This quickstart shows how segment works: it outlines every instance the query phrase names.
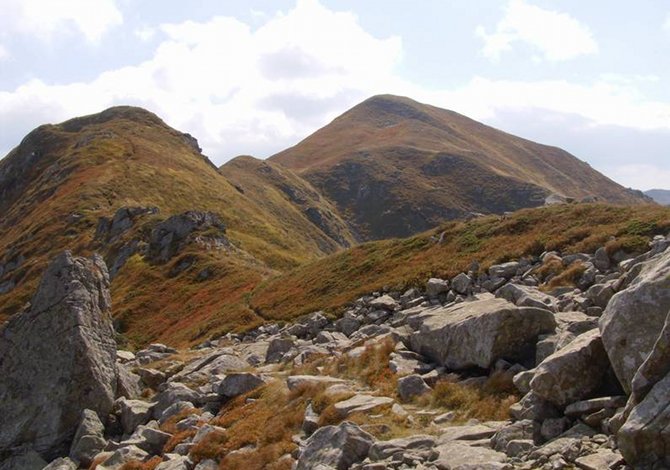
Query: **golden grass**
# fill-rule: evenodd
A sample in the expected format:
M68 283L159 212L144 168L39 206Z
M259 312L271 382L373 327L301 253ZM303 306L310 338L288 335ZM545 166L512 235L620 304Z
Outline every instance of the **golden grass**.
M559 250L565 253L593 252L612 238L624 240L640 237L646 242L654 234L667 234L670 230L670 208L658 206L615 206L599 204L574 204L522 210L505 218L490 216L472 220L451 222L429 232L405 239L398 239L367 243L308 264L263 282L255 288L250 300L250 307L267 319L286 320L317 310L336 311L358 297L386 286L400 290L413 286L422 286L429 277L450 278L466 270L473 260L478 260L484 270L493 264L530 255L537 255L546 250ZM443 242L439 244L430 238L438 238L443 234ZM638 242L633 246L640 250L645 248Z
M456 415L455 422L464 421L475 418L481 421L502 420L509 419L509 409L511 405L518 401L517 391L512 382L512 375L505 372L494 373L481 387L460 384L445 380L437 382L431 393L415 398L416 403L444 410L454 411Z

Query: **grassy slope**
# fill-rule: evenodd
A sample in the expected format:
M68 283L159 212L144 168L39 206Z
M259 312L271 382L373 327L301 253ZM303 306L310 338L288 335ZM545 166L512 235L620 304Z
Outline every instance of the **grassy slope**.
M158 206L160 219L188 210L207 210L217 213L228 227L227 235L239 249L236 253L219 252L203 255L196 269L207 263L216 265L214 277L202 284L195 284L187 272L172 279L167 276L172 266L150 266L136 260L122 270L112 286L115 313L122 316L131 337L143 341L149 339L190 340L203 325L237 327L259 321L251 312L234 308L252 287L275 270L285 270L333 251L335 243L324 246L323 235L305 220L286 220L281 213L293 210L285 200L272 201L253 200L241 193L194 149L188 145L184 135L168 127L153 114L136 108L120 107L58 125L42 126L32 133L0 163L0 190L3 196L0 209L0 263L8 260L1 258L23 255L26 259L19 269L4 275L0 282L12 280L18 285L10 293L0 296L0 319L16 312L28 301L47 262L58 251L68 248L78 254L90 254L93 250L105 252L105 248L92 240L99 217L110 216L121 206ZM70 214L79 214L76 221Z
M425 230L445 220L469 212L499 213L520 208L541 205L545 196L552 192L579 198L594 195L613 203L634 203L642 200L563 150L539 144L496 130L453 112L418 103L406 98L385 95L371 98L353 108L295 146L274 156L270 159L290 168L307 179L332 200L367 239L379 239L391 235L404 236ZM374 220L375 214L380 212L379 201L389 213L386 218L382 213ZM363 172L366 178L357 178Z
M355 245L355 238L345 223L339 216L335 208L327 201L306 181L282 166L248 156L241 156L227 162L218 171L253 201L262 201L266 209L297 232L307 230L310 239L315 240L321 250L328 253L336 251L344 246ZM307 214L307 210L314 211L321 218L323 230L311 222Z
M627 207L592 204L580 204L521 210L507 218L489 216L469 221L450 222L437 229L410 238L371 242L308 264L262 283L251 296L251 307L267 318L284 320L319 309L334 310L362 295L385 287L403 289L412 285L423 285L430 276L451 277L467 269L473 260L479 260L483 269L496 263L547 250L562 250L566 252L593 251L608 242L611 237L616 237L621 245L633 249L645 246L650 235L670 231L670 209L657 206L643 206ZM434 240L444 232L444 243L438 244Z

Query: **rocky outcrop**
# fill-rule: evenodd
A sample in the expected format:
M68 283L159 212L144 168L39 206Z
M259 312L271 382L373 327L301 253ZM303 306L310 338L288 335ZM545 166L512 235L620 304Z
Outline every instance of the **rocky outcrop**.
M631 268L631 272L639 272L626 289L614 295L608 304L599 322L604 345L618 379L626 392L631 393L631 382L635 374L652 350L665 321L667 314L670 309L670 249L645 262L638 268Z
M84 410L89 409L104 417L111 410L115 396L117 379L116 348L110 312L109 280L105 264L98 255L90 259L75 257L65 251L49 265L33 298L30 309L12 318L0 333L0 414L3 423L0 427L0 450L6 453L19 446L29 446L48 460L59 455L66 455Z
M225 236L225 226L218 216L210 212L188 211L181 214L175 215L157 225L151 233L148 249L148 258L157 263L164 263L171 259L189 240L192 234L197 231L213 230L215 235L204 235L198 240L207 245L218 246L228 246L229 242Z
M471 367L489 368L497 359L521 359L533 350L539 334L552 332L556 326L553 313L547 310L530 307L518 307L503 299L486 299L460 303L450 307L433 309L424 314L420 320L420 326L409 338L413 350L450 369L463 369Z

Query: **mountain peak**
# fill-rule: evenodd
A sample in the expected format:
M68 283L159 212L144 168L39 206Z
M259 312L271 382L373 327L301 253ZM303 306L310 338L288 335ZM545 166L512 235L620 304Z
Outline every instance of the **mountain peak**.
M86 126L94 124L100 124L117 120L126 120L149 125L167 126L164 121L152 112L140 107L125 105L122 105L109 108L101 112L71 119L59 124L60 128L68 132L77 132Z

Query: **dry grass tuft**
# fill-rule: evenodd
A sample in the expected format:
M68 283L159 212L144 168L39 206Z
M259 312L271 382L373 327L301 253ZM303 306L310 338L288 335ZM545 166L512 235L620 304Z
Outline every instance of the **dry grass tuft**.
M132 460L124 464L119 470L153 470L163 461L161 457L156 456L145 462L138 461L136 460Z

